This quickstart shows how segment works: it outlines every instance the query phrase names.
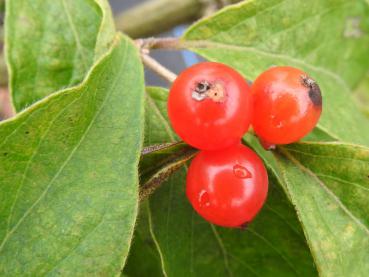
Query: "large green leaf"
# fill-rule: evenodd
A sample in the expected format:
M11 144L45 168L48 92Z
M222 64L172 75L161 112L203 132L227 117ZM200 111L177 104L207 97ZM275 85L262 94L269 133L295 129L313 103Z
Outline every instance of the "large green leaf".
M294 206L301 221L319 271L324 276L365 276L369 268L369 254L366 250L369 246L369 210L367 205L369 197L369 148L337 142L333 143L325 142L292 144L287 146L279 147L280 154L274 155L270 152L264 151L253 137L247 135L246 139L264 160L270 169L278 178L279 183L284 189Z
M141 252L142 258L137 260L137 254L131 260L127 270L131 276L138 276L143 274L139 261L143 262L152 255L150 248L154 244L157 248L164 275L171 276L247 276L251 275L264 276L316 276L316 271L302 231L293 208L272 175L268 200L260 215L256 219L246 230L228 229L216 227L208 223L197 215L189 204L184 191L186 168L182 169L173 175L148 199L146 209L142 211L140 221L136 231L140 241L147 241L147 251L142 250L143 243L139 243L136 250L134 245L133 253ZM147 96L145 132L145 143L149 145L166 141L176 141L167 120L166 109L166 101L167 91L157 89L150 89ZM155 269L153 265L147 268L146 275ZM152 237L143 239L144 234ZM141 271L133 271L136 266ZM146 232L144 228L149 228L150 232Z
M339 143L300 143L280 148L280 154L276 156L281 174L282 184L294 205L303 224L304 230L320 273L325 276L367 276L369 269L369 210L368 206L369 192L369 149L365 147Z
M250 0L227 8L214 15L199 22L187 31L183 39L183 44L209 59L226 63L236 68L248 78L252 79L272 65L289 65L301 68L307 72L318 81L322 89L324 106L322 117L318 125L320 129L334 139L340 139L369 145L369 128L362 128L369 125L369 120L359 113L349 94L350 90L362 77L366 73L369 66L369 55L367 54L369 42L369 6L362 0L355 1L337 0Z
M83 276L95 275L104 276L116 275L122 267L130 245L137 212L138 192L138 164L143 133L143 101L144 95L143 70L135 46L126 38L118 36L111 51L102 58L79 86L55 93L27 109L11 120L0 124L0 136L2 140L0 144L0 276L44 275Z
M12 0L6 2L6 34L5 38L8 67L10 78L10 88L12 92L14 107L19 111L38 100L57 90L63 89L81 82L95 60L108 49L115 32L111 15L106 0L34 0L30 1L24 0Z

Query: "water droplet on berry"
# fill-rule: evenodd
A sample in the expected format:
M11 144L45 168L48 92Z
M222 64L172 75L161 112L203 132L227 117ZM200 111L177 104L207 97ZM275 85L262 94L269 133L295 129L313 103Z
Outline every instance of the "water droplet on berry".
M210 200L208 192L206 190L202 190L199 195L199 203L201 207L206 207L210 206Z
M243 166L239 165L235 165L233 168L233 172L236 177L244 179L245 178L251 178L252 176L251 172L246 168Z

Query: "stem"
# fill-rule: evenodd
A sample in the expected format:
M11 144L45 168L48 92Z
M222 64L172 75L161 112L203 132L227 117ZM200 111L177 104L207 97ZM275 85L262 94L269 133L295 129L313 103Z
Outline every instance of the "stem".
M145 53L152 49L178 50L188 49L193 48L208 48L209 44L205 41L198 40L194 41L187 41L180 39L182 38L171 37L167 37L165 38L154 38L138 39L135 41L137 46L138 47L142 49Z
M179 39L181 38L172 37L169 37L165 38L154 38L138 39L136 40L137 46L141 48L142 49L146 49L150 50L151 49L169 49L174 50L183 49L185 48L184 43Z
M141 53L142 62L143 62L145 66L146 66L156 73L161 77L171 83L177 78L177 75L172 72L155 60L148 55L143 53Z

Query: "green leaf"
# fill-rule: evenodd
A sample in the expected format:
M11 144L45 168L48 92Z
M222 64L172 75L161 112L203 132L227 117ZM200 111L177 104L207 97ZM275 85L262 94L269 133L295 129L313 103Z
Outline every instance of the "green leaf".
M365 276L368 269L367 261L369 256L365 248L369 246L369 210L367 206L369 195L369 148L337 142L335 143L301 143L278 147L281 154L274 155L269 151L264 151L252 136L247 136L246 140L254 148L271 170L278 178L278 182L284 189L297 211L317 266L322 276ZM355 270L351 264L355 264Z
M5 21L6 31L5 39L11 90L13 99L13 103L17 111L21 110L55 91L69 87L81 82L96 59L106 52L112 42L115 32L111 14L106 0L34 0L30 1L24 0L12 0L6 2L6 17Z
M0 124L0 175L0 276L44 275L81 276L97 275L110 276L118 274L123 265L128 252L137 213L138 191L138 164L143 133L143 103L144 95L143 70L135 46L126 38L117 35L113 49L95 65L81 85L55 93L22 112L13 119Z
M159 187L169 176L179 169L196 154L197 150L182 142L176 142L174 143L170 143L148 146L143 149L139 166L140 172L140 181L141 185L140 190L140 199L143 200Z
M142 240L145 233L144 240L155 244L158 251L157 256L161 263L164 276L223 276L227 275L244 276L254 275L261 276L313 276L317 275L313 262L302 231L293 208L281 188L276 183L275 178L271 175L270 189L267 203L260 214L246 230L228 229L217 227L208 223L197 215L190 205L185 195L185 181L186 169L182 168L173 175L147 200L146 209L141 212L141 218L136 230ZM157 88L148 90L146 110L145 143L150 144L176 140L167 121L166 108L167 91ZM132 259L128 265L131 276L144 275L142 271L132 272L133 268L140 266L138 260ZM149 259L149 245L147 251L140 249L143 256L142 260ZM144 274L149 274L154 265ZM133 252L137 251L134 244ZM145 231L148 227L150 232Z
M139 216L137 224L140 227L135 229L134 238L124 271L122 276L138 277L149 276L154 276L154 277L163 275L161 266L160 257L157 252L156 248L155 243L152 239L150 233L150 229L148 216L147 209L147 201L145 201L140 203L140 209Z
M249 79L253 79L263 71L273 65L290 65L303 69L316 79L322 89L324 106L322 116L318 126L324 133L329 134L332 139L336 139L369 145L369 129L362 127L369 124L369 120L359 113L349 93L351 89L362 77L366 73L369 66L369 56L367 52L369 41L369 6L363 1L333 0L329 1L313 0L309 1L301 0L250 0L224 9L213 16L200 21L187 31L183 38L183 44L208 59L225 63L237 69Z
M369 210L368 206L369 192L369 149L365 147L341 143L300 143L286 146L280 149L277 161L282 173L282 183L297 211L317 265L319 272L324 276L367 276L369 269L369 251Z
M355 97L357 101L356 101L359 106L366 116L369 117L369 71L367 74L360 82L353 92Z

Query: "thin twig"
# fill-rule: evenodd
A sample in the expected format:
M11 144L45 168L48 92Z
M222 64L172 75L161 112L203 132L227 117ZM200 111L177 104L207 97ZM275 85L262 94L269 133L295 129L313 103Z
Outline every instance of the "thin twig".
M15 114L15 112L11 103L9 92L6 88L0 88L0 121L14 116Z
M177 75L172 72L158 62L147 54L141 53L141 55L142 61L145 66L149 68L156 73L161 77L171 83L177 78Z
M173 37L162 38L158 38L150 37L152 38L138 39L136 40L136 44L142 49L171 49L173 50L184 49L185 47L179 38Z
M199 40L193 41L187 41L180 39L182 38L171 37L168 37L164 38L153 38L139 39L135 40L135 42L138 48L140 48L143 53L147 54L152 50L158 49L173 50L179 50L195 48L208 48L209 46L208 42L206 41Z

